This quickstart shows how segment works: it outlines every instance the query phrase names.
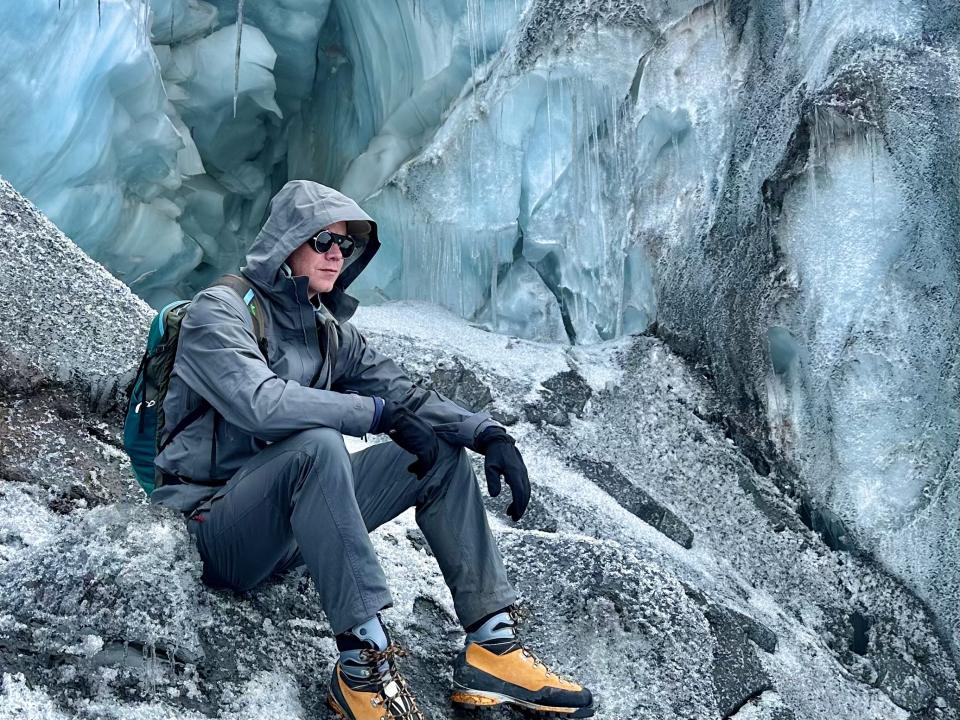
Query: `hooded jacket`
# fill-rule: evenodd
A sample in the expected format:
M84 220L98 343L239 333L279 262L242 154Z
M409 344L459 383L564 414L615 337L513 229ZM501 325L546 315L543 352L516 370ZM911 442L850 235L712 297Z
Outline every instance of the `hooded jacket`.
M380 248L376 224L355 202L335 190L310 181L289 181L271 201L268 219L249 250L242 273L255 288L264 320L266 356L261 351L247 304L233 289L215 285L196 294L181 325L179 345L164 405L166 433L205 400L210 406L202 416L182 430L155 460L167 479L151 496L154 502L188 513L210 498L244 463L269 444L306 429L329 426L346 435L361 436L371 430L375 414L375 396L404 403L433 426L438 436L456 445L473 448L476 436L493 422L487 413L472 413L440 394L415 385L392 360L372 348L349 320L359 303L345 291ZM309 300L307 277L293 276L285 262L292 252L313 234L336 221L346 221L349 234L366 240L347 261L330 292L321 294L316 305Z

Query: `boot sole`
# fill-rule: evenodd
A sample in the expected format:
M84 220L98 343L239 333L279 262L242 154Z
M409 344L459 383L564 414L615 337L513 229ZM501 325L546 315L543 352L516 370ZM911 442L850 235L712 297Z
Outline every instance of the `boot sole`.
M584 718L593 717L595 710L592 705L578 708L551 706L532 703L498 693L463 688L455 690L451 696L451 701L455 704L469 710L482 710L495 709L502 705L511 705L533 716L544 718Z

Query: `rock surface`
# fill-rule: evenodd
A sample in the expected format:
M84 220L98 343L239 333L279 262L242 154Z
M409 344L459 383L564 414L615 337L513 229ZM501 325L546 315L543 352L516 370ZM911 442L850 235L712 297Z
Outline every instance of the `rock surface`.
M24 201L8 182L0 178L0 286L5 300L0 304L0 325L5 333L0 349L0 391L29 393L52 385L61 391L74 391L100 411L112 407L132 375L140 356L152 311L124 285L91 260L34 207Z
M491 523L529 616L526 638L560 672L575 676L596 691L599 720L628 718L774 720L843 718L880 720L960 717L956 667L922 603L870 561L829 547L797 518L797 502L767 476L759 475L717 422L717 401L702 379L654 338L629 338L588 349L515 341L481 331L429 306L395 305L359 312L357 323L369 340L426 382L437 373L489 407L519 415L524 403L556 402L569 415L565 426L518 421L511 429L530 469L536 491L529 516L515 527L503 516L508 494L489 501ZM178 516L145 504L117 447L119 379L131 371L150 315L104 272L82 256L65 250L62 272L85 279L91 302L74 304L75 290L52 264L31 264L36 243L22 244L23 222L50 243L70 243L8 189L2 188L7 225L0 225L0 245L9 256L0 290L49 314L28 328L22 315L0 311L0 409L5 419L0 435L0 718L330 718L324 700L335 644L309 578L294 572L243 595L209 590L200 582L200 561ZM461 717L447 702L451 660L463 641L448 592L410 512L374 532L374 541L394 594L394 606L385 615L396 639L411 650L404 667L432 718ZM70 336L72 351L45 354L52 338ZM86 339L76 328L97 326L97 343ZM563 372L571 382L552 389L547 382Z

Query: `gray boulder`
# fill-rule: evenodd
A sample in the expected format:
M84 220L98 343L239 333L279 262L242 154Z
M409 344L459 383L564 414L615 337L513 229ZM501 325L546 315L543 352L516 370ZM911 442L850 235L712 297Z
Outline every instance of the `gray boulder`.
M550 384L551 399L569 421L563 426L518 421L512 428L536 483L531 515L515 527L501 515L506 496L491 502L491 523L530 618L524 627L530 644L560 672L574 676L596 691L599 720L625 718L848 718L874 720L904 717L958 718L956 668L923 605L870 561L828 546L798 520L792 499L756 470L715 421L717 403L701 379L656 341L645 337L596 351L573 369L564 348L503 339L442 317L430 328L449 327L441 337L397 332L396 307L362 312L357 321L372 341L426 382L445 383L459 396L520 416L522 407L567 366L571 382ZM16 273L0 275L4 290L47 314L31 328L21 314L0 310L0 409L7 419L0 436L0 717L165 718L331 717L323 702L336 650L310 579L296 572L241 595L211 590L200 583L200 562L179 516L145 505L118 448L120 389L135 363L150 313L4 185L0 243ZM456 717L447 699L451 660L463 643L449 594L410 513L374 532L374 543L393 590L394 606L384 614L395 638L411 652L404 666L432 718ZM34 240L49 251L62 242L66 260L33 262ZM90 289L88 302L77 304L74 276ZM77 328L98 326L93 341Z

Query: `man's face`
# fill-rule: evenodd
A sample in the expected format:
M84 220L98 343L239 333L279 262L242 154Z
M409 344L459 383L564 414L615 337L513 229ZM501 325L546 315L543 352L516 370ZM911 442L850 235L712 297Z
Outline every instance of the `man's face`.
M287 263L295 276L305 276L309 278L309 292L311 296L320 293L330 292L343 266L343 256L338 245L332 244L329 250L325 253L320 254L315 251L311 242L307 241L297 248L288 258ZM329 225L323 228L337 234L347 234L347 222L340 221Z

